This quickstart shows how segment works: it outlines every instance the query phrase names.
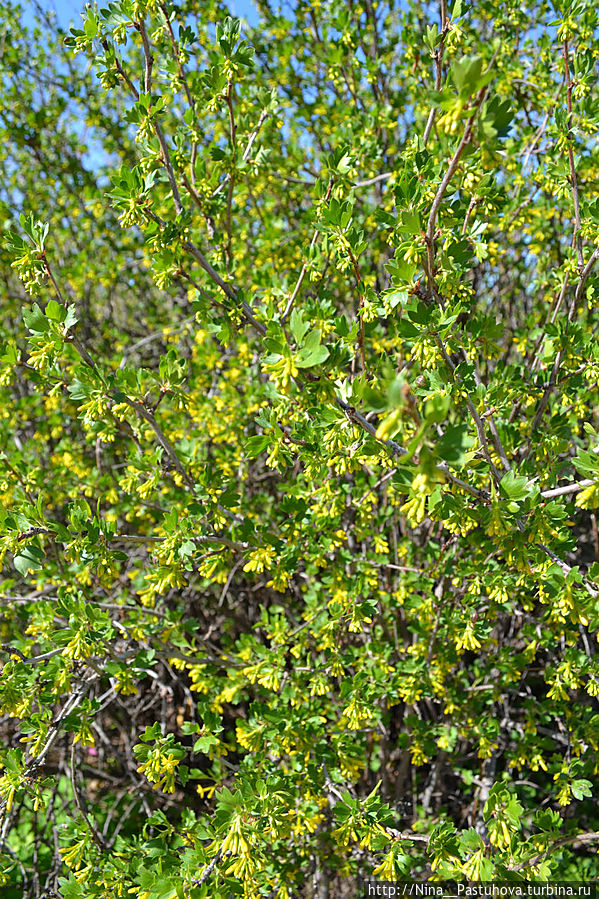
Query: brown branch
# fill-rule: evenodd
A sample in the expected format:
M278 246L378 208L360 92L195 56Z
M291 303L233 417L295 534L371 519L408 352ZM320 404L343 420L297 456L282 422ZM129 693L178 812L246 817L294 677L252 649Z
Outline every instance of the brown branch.
M449 21L447 15L447 4L446 0L441 0L440 7L441 40L434 54L435 70L435 90L440 92L442 81L442 63L446 36L449 29ZM426 147L434 122L436 111L434 105L430 110L423 137L423 146Z
M360 412L336 395L335 400L337 404L346 414L349 418L388 449L392 456L407 456L407 449L391 439L381 439L376 437L376 428ZM490 503L491 497L488 492L475 487L455 476L449 470L449 466L445 463L440 463L435 466L444 477L456 486L486 504Z
M297 282L290 296L285 309L281 318L281 324L285 323L291 312L302 285L309 266L304 262L300 271ZM335 180L331 178L323 201L325 204L329 200ZM316 244L319 232L316 229L310 243L310 252Z
M115 66L118 73L125 82L128 87L130 92L136 101L139 99L139 93L123 67L115 52L114 54ZM110 46L107 40L102 40L101 45L106 53L110 53Z
M599 832L585 832L556 840L543 851L536 854L528 859L517 864L510 868L509 870L518 871L526 867L533 867L539 862L551 855L554 850L569 845L583 845L599 841Z
M473 105L470 110L470 114L462 136L434 197L426 227L425 236L427 251L427 261L426 272L431 300L435 295L434 279L435 273L435 248L434 241L437 216L440 205L459 163L462 153L471 139L475 116L482 103L487 92L486 85L479 92Z
M185 481L192 490L195 486L195 481L184 468L169 440L166 437L157 422L153 414L141 403L124 395L124 402L128 405L135 411L139 418L144 420L149 424L159 443L164 450L170 460L172 465Z
M499 484L502 476L492 461L489 450L487 438L483 422L469 394L464 388L463 381L449 355L442 340L438 334L435 334L435 340L452 375L455 381L461 385L464 392L466 402L477 431L481 448L496 483ZM509 465L497 434L497 439L501 448L500 457L505 457L506 470L509 470Z
M359 296L359 308L358 312L359 322L359 333L358 340L361 360L362 372L366 372L365 354L363 304L364 300L362 281L357 260L350 248L349 253L352 265L357 288Z
M233 99L233 84L230 79L227 86L226 100L228 109L230 133L229 137L232 151L232 168L229 179L226 212L226 225L227 241L225 249L226 267L228 273L230 269L232 248L232 238L231 215L232 204L235 181L235 171L237 155L236 128Z
M166 140L161 127L157 121L153 121L154 130L158 139L160 145L163 163L166 170L177 215L179 215L183 212L183 208ZM151 77L152 61L152 57L151 50L144 22L140 22L138 25L142 40L146 65L146 77L149 81Z
M566 93L568 116L567 146L570 174L570 180L572 192L575 217L575 224L573 236L573 243L576 247L579 270L583 270L584 264L583 249L582 245L580 208L578 184L572 145L572 90L573 86L570 73L568 41L566 39L563 46L563 50L566 86Z
M88 814L81 796L76 782L75 765L75 753L76 745L73 739L71 750L70 762L71 784L76 805L86 824L93 840L102 852L106 852L109 848Z
M177 216L184 212L166 141L160 125L154 120L153 126L160 145L163 164L166 170ZM152 56L146 29L143 21L136 24L142 38L145 62L144 85L151 84ZM127 85L134 99L139 101L139 93L128 76L115 54L115 63L117 71ZM102 41L102 45L105 51L109 52L109 45L107 41Z
M540 496L544 499L550 499L579 492L596 483L596 481L591 479L585 479L585 480L555 488L552 488L541 492Z
M166 7L164 3L160 3L159 6L164 16L175 58L177 63L179 75L179 79L183 85L186 94L187 100L192 110L195 110L195 101L189 87L181 58L180 50L175 37Z
M263 123L269 114L268 110L264 109L261 114L258 122L255 128L250 135L245 149L241 159L245 162L248 159L253 145ZM230 177L228 172L222 182L216 187L211 196L213 198L222 192L227 184Z
M136 26L142 38L144 53L144 93L151 96L152 82L152 72L154 59L151 50L145 26L145 23L141 22Z
M532 436L536 430L547 406L551 394L554 388L557 384L557 377L563 356L562 349L557 354L552 369L549 381L540 402L531 427L531 437L525 451L525 457L529 454L531 446ZM581 298L588 279L595 263L599 257L599 247L596 247L587 263L582 270L579 282L575 291L569 308L566 326L564 330L564 338L567 333L567 325L572 322L576 309Z
M194 887L203 885L220 862L223 856L222 849L219 849L212 861L208 864L200 876L192 880L192 884Z

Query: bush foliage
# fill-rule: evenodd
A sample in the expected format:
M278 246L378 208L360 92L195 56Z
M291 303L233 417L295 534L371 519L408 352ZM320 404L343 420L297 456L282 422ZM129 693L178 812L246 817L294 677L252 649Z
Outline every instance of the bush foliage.
M599 172L598 20L591 0L445 2L297 0L290 6L259 0L256 24L241 22L218 0L120 0L88 8L66 37L50 13L1 0L0 115L1 151L0 548L2 556L0 718L1 877L5 897L318 897L354 895L358 879L597 879L598 810L592 796L599 742L599 535L598 336Z

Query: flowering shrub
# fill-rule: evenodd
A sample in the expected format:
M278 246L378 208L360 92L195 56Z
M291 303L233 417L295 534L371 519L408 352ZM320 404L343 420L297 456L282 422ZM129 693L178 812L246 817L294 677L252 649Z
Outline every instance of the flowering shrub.
M597 261L599 257L597 11L591 0L499 3L296 0L291 7L260 0L249 25L216 0L122 0L87 7L66 36L51 15L2 0L0 263L0 553L3 563L0 621L0 876L6 897L297 897L354 896L358 878L597 880L599 816L592 793L598 765L599 490Z

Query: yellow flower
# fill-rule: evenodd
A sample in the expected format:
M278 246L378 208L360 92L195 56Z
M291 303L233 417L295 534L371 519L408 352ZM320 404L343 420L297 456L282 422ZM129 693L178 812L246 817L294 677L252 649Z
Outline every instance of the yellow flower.
M415 744L410 747L410 752L412 759L412 764L415 766L419 766L428 763L429 759L427 755L423 751L422 747L417 744Z
M575 503L577 507L584 509L594 509L599 507L599 481L582 490L578 495Z
M276 555L275 550L271 547L267 547L254 550L255 551L250 552L248 561L245 565L243 570L247 572L254 571L258 573L262 572L265 568L269 571Z
M393 850L390 850L384 857L380 865L373 869L372 874L384 881L395 881L399 873L395 857Z
M342 716L343 724L350 730L357 730L373 720L374 715L371 709L354 697L343 711Z
M482 644L474 634L474 626L469 622L464 630L456 641L456 648L459 650L463 649L470 650L476 650L480 648Z

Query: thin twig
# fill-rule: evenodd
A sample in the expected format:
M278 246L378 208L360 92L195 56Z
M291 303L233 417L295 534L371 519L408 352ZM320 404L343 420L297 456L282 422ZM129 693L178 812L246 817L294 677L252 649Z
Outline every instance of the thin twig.
M200 877L193 879L192 884L194 887L203 885L208 879L216 867L220 862L223 856L222 849L219 849L212 861L208 864L200 876Z
M308 269L308 265L304 263L301 269L295 286L290 296L285 309L281 318L281 325L286 322L292 310ZM331 178L323 201L325 204L329 200L335 180ZM316 244L319 232L315 230L310 243L310 252Z
M71 750L70 765L71 781L75 802L82 816L85 821L93 840L102 852L108 851L108 846L90 818L85 807L76 782L75 765L75 756L76 744L73 739Z
M585 480L571 484L565 485L561 487L553 488L540 492L541 499L550 499L579 492L596 483L596 481L589 479L585 479Z
M547 406L550 396L557 383L557 377L563 356L562 349L557 354L552 369L549 381L540 402L531 427L531 438L525 452L525 456L529 454L532 443L532 435L536 430ZM566 326L564 330L564 338L567 331L567 326L572 322L576 310L593 267L599 256L599 247L596 247L587 263L582 270L579 282L575 291L569 308Z
M446 0L441 0L440 9L441 38L439 44L434 53L435 71L435 90L440 92L442 81L442 63L446 36L449 29L449 21L447 15L447 5ZM434 122L436 111L433 105L430 110L423 137L423 146L426 147Z
M226 267L228 273L230 269L232 248L232 238L231 215L232 204L235 182L235 175L237 156L236 125L234 113L233 90L233 84L230 79L227 86L226 98L229 117L229 122L230 132L229 136L232 153L232 167L228 184L228 189L226 211L226 227L227 241L225 249Z
M470 114L462 136L444 175L437 189L430 211L425 233L425 237L427 252L427 259L426 274L431 298L435 297L434 279L435 275L435 246L434 242L436 221L439 208L458 165L464 149L471 140L475 117L487 93L486 85L479 92L473 105L469 110ZM495 56L489 65L489 69L493 63Z
M183 212L183 208L166 140L161 127L157 121L153 119L153 126L161 148L162 158L169 182L177 216ZM147 79L151 82L152 57L151 50L144 21L140 21L138 26L142 39L146 66L145 70Z
M570 180L573 200L575 219L575 225L573 235L573 243L576 247L579 268L580 272L584 267L583 247L582 246L580 206L578 184L572 145L572 92L573 86L570 73L568 41L566 39L563 46L563 50L566 86L566 96L568 116L568 129L566 137L570 174Z

